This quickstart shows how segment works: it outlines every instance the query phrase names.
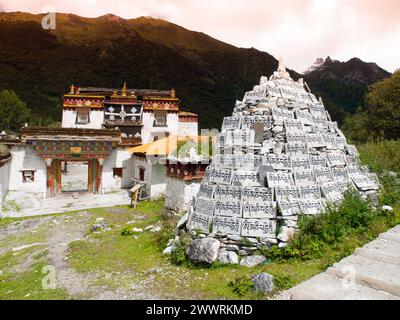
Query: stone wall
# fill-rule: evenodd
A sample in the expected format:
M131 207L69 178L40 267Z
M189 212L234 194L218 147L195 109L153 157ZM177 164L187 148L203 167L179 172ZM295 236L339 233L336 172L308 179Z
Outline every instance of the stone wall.
M166 200L165 205L166 209L179 213L186 211L190 202L194 196L198 193L200 186L201 180L197 180L185 181L181 179L166 176L166 189L165 194Z
M277 244L281 247L285 247L298 229L297 220L300 215L316 215L323 212L328 204L340 204L346 192L352 189L365 199L375 198L379 187L378 177L360 164L357 149L348 142L336 123L332 121L321 100L306 89L302 80L294 81L281 63L278 69L270 78L262 77L259 84L245 94L243 101L236 101L232 116L224 118L221 130L217 137L216 153L207 169L196 198L190 205L187 227L195 237L198 231L205 235L217 238L225 245L230 245L241 254L257 250L259 246Z

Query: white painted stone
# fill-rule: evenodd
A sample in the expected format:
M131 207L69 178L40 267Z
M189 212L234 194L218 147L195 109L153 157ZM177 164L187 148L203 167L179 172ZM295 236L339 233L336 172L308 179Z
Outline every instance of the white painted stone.
M259 265L266 261L266 259L264 256L258 255L251 255L253 256L248 256L243 258L240 262L240 263L241 266L250 267L248 268L253 267Z

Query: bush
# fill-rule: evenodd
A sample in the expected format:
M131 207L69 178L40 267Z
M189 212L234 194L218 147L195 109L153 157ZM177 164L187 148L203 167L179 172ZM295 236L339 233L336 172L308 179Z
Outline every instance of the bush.
M254 285L250 278L245 276L237 278L229 283L229 287L231 287L233 292L239 296L243 296L247 295L252 292L251 291Z
M260 249L260 253L264 255L267 259L274 261L296 259L301 259L305 260L322 258L326 260L328 264L353 252L355 248L372 239L382 232L399 222L399 217L393 212L375 211L369 203L360 198L359 194L354 192L350 192L345 195L344 200L340 206L331 206L327 208L325 213L315 216L300 216L298 223L300 230L295 235L292 241L287 247L280 249L276 246L270 248Z
M175 238L175 229L176 225L175 220L171 219L163 219L162 222L162 228L160 232L157 235L156 241L160 249L163 250L167 247L168 241Z
M132 227L130 226L125 226L121 231L121 235L126 236L132 235L135 233L132 231Z
M274 278L274 284L276 288L280 290L284 290L289 289L295 285L295 283L291 277L287 275L275 275Z
M193 267L194 266L188 259L186 254L186 250L191 240L190 236L189 236L185 234L181 236L179 242L175 242L175 250L172 252L171 257L172 262L176 265L185 265L189 267Z

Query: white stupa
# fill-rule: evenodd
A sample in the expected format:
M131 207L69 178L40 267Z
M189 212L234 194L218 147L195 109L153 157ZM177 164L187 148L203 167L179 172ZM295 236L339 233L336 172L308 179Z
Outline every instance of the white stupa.
M286 242L297 227L297 219L300 214L313 215L323 212L328 203L338 204L343 198L345 192L350 189L358 190L364 198L377 193L379 182L376 175L370 173L367 168L360 166L356 147L347 144L346 139L336 122L332 122L321 100L311 93L302 79L296 82L291 78L281 60L278 69L270 78L261 77L260 84L245 94L243 101L237 101L232 116L224 118L221 131L217 138L217 147L212 162L207 169L198 194L190 205L187 228L216 237L226 237L234 239L241 237L253 238L262 243L271 243ZM278 225L280 233L276 235Z

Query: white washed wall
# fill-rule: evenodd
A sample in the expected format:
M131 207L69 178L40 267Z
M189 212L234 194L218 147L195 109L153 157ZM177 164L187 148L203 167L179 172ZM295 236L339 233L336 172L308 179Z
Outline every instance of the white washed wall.
M149 182L151 178L151 164L149 163L148 162L145 157L132 155L132 166L133 170L132 171L132 175L135 179L139 180L140 176L139 172L139 168L141 167L145 168L145 182Z
M91 110L90 113L90 122L87 124L76 124L76 119L77 111L75 110L63 110L62 123L62 127L65 128L80 128L97 129L101 129L104 121L104 114L103 110Z
M108 192L117 191L123 188L127 188L131 185L132 171L132 166L131 153L126 151L122 148L117 148L106 158L103 165L102 182L102 192ZM120 168L123 167L122 176L122 180L116 179L113 175L113 168Z
M166 169L165 165L161 164L154 164L152 165L151 174L151 198L157 198L161 196L165 195L166 189Z
M171 135L177 135L179 127L178 117L178 113L167 113L167 127L153 127L154 121L154 112L143 112L143 125L141 133L142 139L142 143L144 144L153 142L155 136L161 136L163 132L167 132Z
M181 136L197 136L198 134L198 123L196 122L179 122L179 126L178 135Z
M140 156L135 156L135 154L132 158L133 176L136 180L140 178L139 169L141 167L145 168L145 182L150 189L150 196L153 200L153 198L157 198L165 194L166 184L166 168L164 164L152 163L144 157Z
M176 212L180 212L187 211L188 206L193 197L197 195L200 187L201 180L189 181L184 181L180 179L170 177L166 177L166 191L165 196L166 198L165 207L172 210Z
M1 212L2 202L4 198L7 194L9 187L9 182L11 166L11 161L10 161L1 166L0 169L0 214Z
M44 160L36 155L34 150L28 146L13 146L10 151L12 156L10 172L10 176L9 191L23 192L36 194L44 198L46 197L47 173L46 164ZM21 170L35 170L34 177L34 182L27 183L22 182L22 175Z

